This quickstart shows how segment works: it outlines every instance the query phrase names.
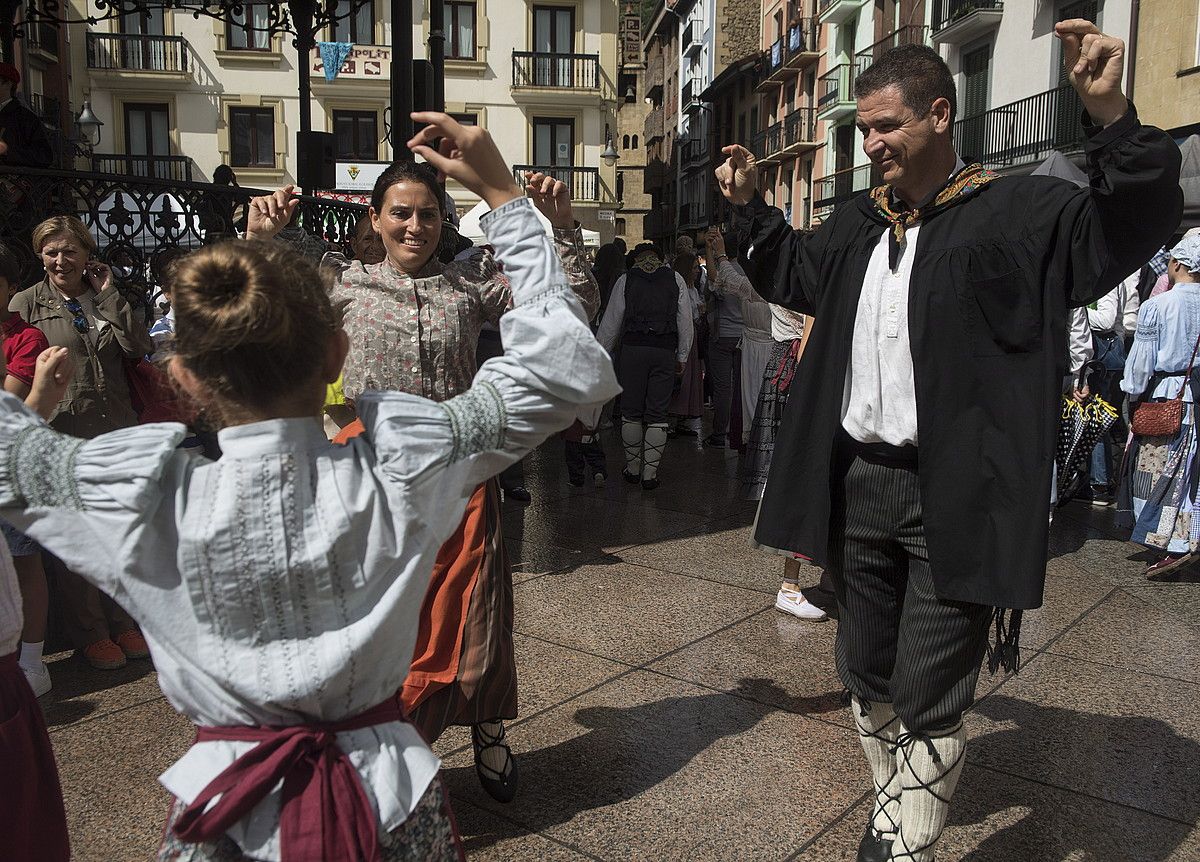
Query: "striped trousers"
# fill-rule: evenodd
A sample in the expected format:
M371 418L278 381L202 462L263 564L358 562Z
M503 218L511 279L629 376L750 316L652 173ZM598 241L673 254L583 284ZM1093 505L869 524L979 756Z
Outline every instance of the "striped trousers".
M873 702L890 702L910 733L953 727L972 703L994 609L988 606L938 599L934 588L925 539L917 469L847 455L834 477L830 532L830 566L840 615L835 658L842 683L858 698Z

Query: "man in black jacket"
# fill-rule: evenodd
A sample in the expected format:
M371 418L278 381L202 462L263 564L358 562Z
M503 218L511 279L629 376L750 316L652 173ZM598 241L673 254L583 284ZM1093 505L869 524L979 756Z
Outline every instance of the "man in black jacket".
M44 168L49 167L53 160L53 152L42 121L28 108L15 98L21 75L14 65L0 62L0 165L22 166Z
M999 635L989 666L1016 670L1020 609L1040 607L1044 583L1050 489L1061 385L1067 359L1067 309L1097 299L1149 259L1179 225L1179 150L1162 131L1143 126L1120 88L1125 45L1080 19L1057 24L1069 79L1082 100L1090 189L1047 177L1002 177L959 160L952 143L956 91L949 70L933 50L920 46L896 47L858 77L855 86L858 125L885 185L842 206L810 237L795 232L757 195L755 158L740 146L727 147L728 160L716 173L723 193L750 223L752 280L768 300L820 320L794 382L796 409L785 415L758 521L757 542L807 555L834 576L840 615L836 659L875 781L877 801L859 849L859 860L931 861L964 759L963 712L970 706L993 618Z

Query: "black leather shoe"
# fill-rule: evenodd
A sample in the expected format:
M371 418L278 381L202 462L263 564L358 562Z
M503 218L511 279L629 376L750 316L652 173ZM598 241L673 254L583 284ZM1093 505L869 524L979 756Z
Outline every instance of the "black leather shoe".
M523 486L518 486L504 491L504 499L507 501L513 501L525 504L530 503L532 498L530 492Z
M506 741L506 734L501 722L501 731L497 737L491 737L477 725L473 725L471 729L476 773L484 790L500 803L509 803L515 798L518 784L518 774L516 761ZM502 748L505 753L505 761L503 769L498 772L484 763L482 759L483 752L492 748Z
M643 479L641 483L643 490L648 491L652 491L659 487L660 481L656 478L651 479Z
M635 474L628 471L623 471L622 475L625 481L631 484L638 484L641 480L640 474Z
M883 833L877 832L869 823L859 846L856 858L857 862L888 862L891 857L892 840L887 840L882 837Z

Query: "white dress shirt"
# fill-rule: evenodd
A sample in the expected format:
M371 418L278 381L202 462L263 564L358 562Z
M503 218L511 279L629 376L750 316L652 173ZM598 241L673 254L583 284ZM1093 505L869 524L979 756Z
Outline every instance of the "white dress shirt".
M625 311L625 295L626 275L622 274L614 284L606 311L597 332L597 338L603 347L611 354L615 351L622 334ZM683 278L678 273L674 273L678 291L676 319L678 337L676 360L681 363L686 363L694 337L694 326L693 317L698 308L699 297L693 302L692 294Z
M600 405L619 393L610 365L528 200L522 197L484 217L483 226L513 284L515 307L500 320L506 354L483 364L468 392L441 403L402 393L367 392L355 403L366 432L347 446L330 444L317 417L262 421L220 431L221 458L217 463L176 449L187 430L179 424L144 424L86 441L56 433L10 394L0 394L0 514L118 601L143 627L166 699L200 726L291 725L344 720L393 697L407 675L425 592L439 549L457 527L476 487L583 414L593 422ZM438 771L438 760L410 723L393 722L337 734L337 742L357 770L382 830L393 830L406 819ZM159 780L185 804L255 743L212 740L195 744ZM279 860L279 787L227 833L253 860ZM11 613L0 611L6 633Z
M864 443L884 443L896 446L916 445L918 441L914 374L908 323L908 304L910 279L920 227L919 223L908 228L895 271L889 266L889 232L885 230L871 255L859 301L843 395L842 427L854 439Z
M1112 290L1099 299L1095 304L1095 308L1087 308L1088 321L1091 329L1098 332L1112 332L1122 338L1135 334L1140 300L1137 289L1140 279L1140 270L1125 279Z

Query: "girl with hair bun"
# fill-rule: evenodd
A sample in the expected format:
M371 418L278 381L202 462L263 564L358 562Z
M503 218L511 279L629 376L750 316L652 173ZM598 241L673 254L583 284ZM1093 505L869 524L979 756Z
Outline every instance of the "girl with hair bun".
M83 440L55 432L12 396L0 392L0 513L123 604L144 627L165 696L198 727L195 744L160 779L174 798L158 859L340 862L462 859L432 750L405 716L397 691L405 680L434 563L479 485L580 416L590 421L618 390L610 366L540 224L487 132L440 114L413 114L426 127L408 144L413 151L490 203L483 226L510 281L513 309L503 318L506 354L483 365L469 388L440 403L406 392L359 392L356 406L365 431L342 447L326 440L320 418L325 388L341 369L350 344L321 273L311 264L273 243L239 242L207 247L183 260L175 276L176 342L169 368L182 389L222 419L219 462L176 450L187 429L177 424L147 424Z
M445 225L444 198L436 171L426 164L398 160L381 174L372 191L370 216L387 255L381 263L348 262L338 253L326 253L320 263L332 276L335 302L346 304L344 326L350 341L342 381L348 408L367 390L388 389L445 401L466 391L477 368L476 350L484 323L495 324L512 305L512 290L496 256L486 251L461 256L457 232ZM513 583L501 530L500 489L494 481L479 486L433 574L410 675L401 694L406 711L428 740L436 741L449 725L471 725L477 774L486 792L506 803L515 796L518 776L503 722L517 716L516 666L513 639ZM526 172L527 193L554 228L554 246L568 281L591 319L599 306L599 290L586 262L582 236L572 211L569 187L551 176ZM265 239L274 236L289 223L297 203L290 186L251 202L247 238ZM351 422L336 439L343 442L363 430L361 423Z

